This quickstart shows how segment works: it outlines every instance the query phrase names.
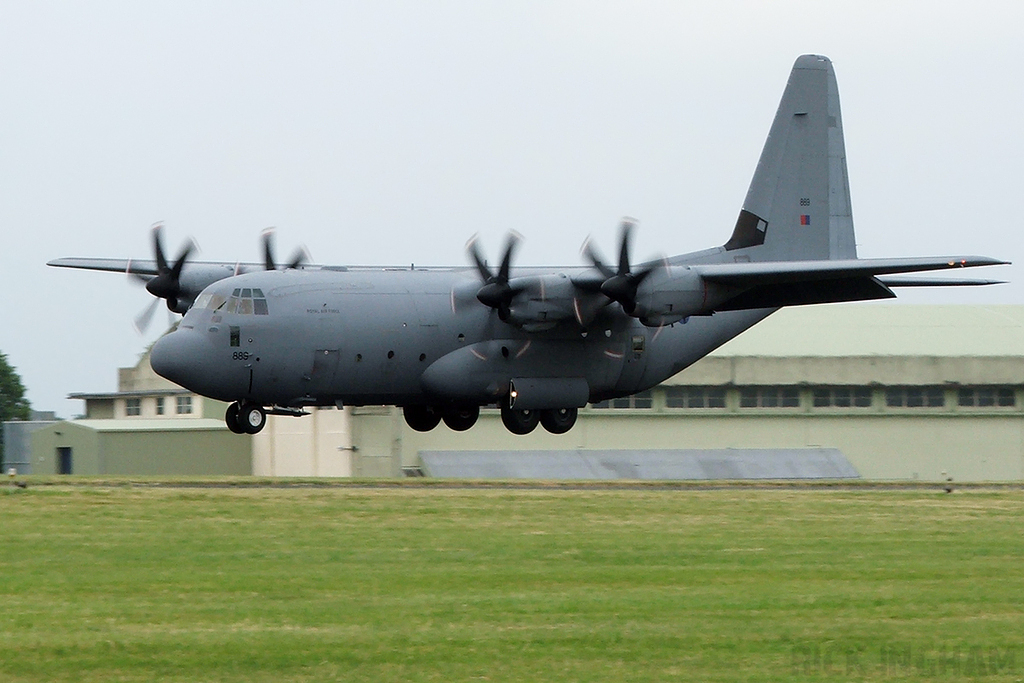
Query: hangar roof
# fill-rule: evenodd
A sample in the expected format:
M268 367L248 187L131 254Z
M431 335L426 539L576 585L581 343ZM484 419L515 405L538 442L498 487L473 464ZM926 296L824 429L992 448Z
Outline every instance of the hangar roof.
M868 303L864 304L833 304L784 308L713 352L712 357L740 357L759 356L788 357L941 356L995 357L1024 356L1024 305L925 305Z
M130 431L134 432L155 431L165 432L169 431L226 430L225 422L219 419L205 418L185 418L181 419L165 418L149 419L132 417L121 419L88 419L76 420L65 423L101 432L123 432Z

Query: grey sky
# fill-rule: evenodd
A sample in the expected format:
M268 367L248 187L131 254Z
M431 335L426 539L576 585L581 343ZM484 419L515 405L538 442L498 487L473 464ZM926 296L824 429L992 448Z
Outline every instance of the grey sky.
M722 244L731 230L792 63L803 52L825 53L835 62L841 96L860 256L985 254L1019 262L975 275L1013 280L1003 287L904 293L905 302L1024 303L1024 242L1018 207L1024 173L1022 42L1024 4L1011 2L432 2L5 2L0 10L0 279L0 348L21 373L34 407L73 416L81 404L63 399L68 392L114 390L117 366L131 365L161 325L139 338L130 321L150 301L147 293L120 275L48 269L45 261L66 255L150 258L149 226L162 220L171 253L191 234L203 249L198 259L258 261L260 229L276 225L279 257L304 243L319 264L464 264L464 241L479 231L486 251L496 255L509 228L522 232L521 264L577 263L579 246L589 233L611 254L620 216L637 217L636 256L683 252Z

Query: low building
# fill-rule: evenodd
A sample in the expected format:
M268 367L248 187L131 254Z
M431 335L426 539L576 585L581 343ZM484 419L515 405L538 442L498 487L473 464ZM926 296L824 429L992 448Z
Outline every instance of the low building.
M135 367L118 369L119 391L110 393L76 393L69 396L85 401L84 418L50 424L32 434L31 474L229 475L247 475L252 473L252 436L229 433L223 420L226 404L196 395L156 375L150 368L147 352Z

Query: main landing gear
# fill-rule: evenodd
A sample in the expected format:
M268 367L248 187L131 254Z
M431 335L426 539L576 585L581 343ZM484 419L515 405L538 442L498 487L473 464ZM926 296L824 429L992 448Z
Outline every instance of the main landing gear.
M550 433L558 435L568 432L575 424L578 414L578 408L568 408L537 410L516 409L505 407L501 407L501 419L506 428L514 434L524 435L533 431L539 423Z
M237 434L255 434L261 431L266 423L266 412L264 408L257 404L246 402L236 402L229 405L225 414L225 422L230 431Z
M415 431L428 432L438 426L442 420L453 431L464 431L470 429L476 422L479 416L479 405L456 405L441 407L430 405L410 405L402 407L406 423ZM501 412L501 421L512 434L524 435L533 431L539 423L551 434L564 434L572 428L577 420L578 410L573 408L538 410L525 410L502 407Z
M463 404L459 405L452 405L440 407L430 405L411 405L403 407L403 414L408 425L416 431L425 432L432 430L443 420L448 427L454 431L465 431L471 428L476 422L479 416L480 409L478 405Z

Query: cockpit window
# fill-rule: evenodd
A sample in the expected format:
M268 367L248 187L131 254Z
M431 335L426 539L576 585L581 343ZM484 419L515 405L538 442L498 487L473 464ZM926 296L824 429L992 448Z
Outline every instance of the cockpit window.
M208 304L210 308L217 308L224 307L224 312L242 315L269 315L267 301L261 289L255 288L237 288L226 302L222 296L214 295L212 299Z
M207 308L213 296L213 293L203 293L197 298L193 304L193 307L199 310Z

